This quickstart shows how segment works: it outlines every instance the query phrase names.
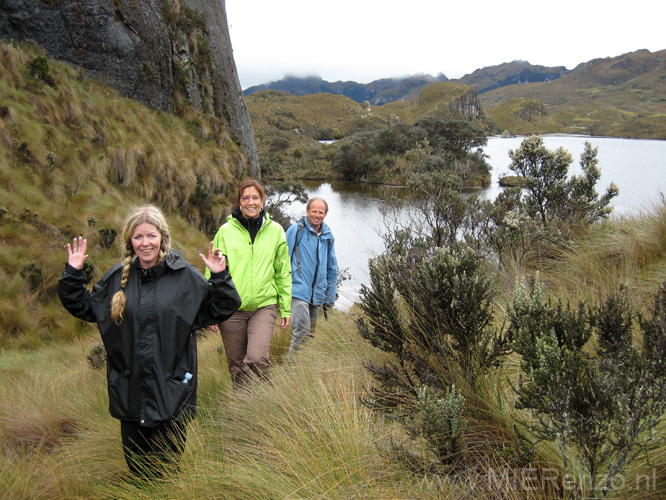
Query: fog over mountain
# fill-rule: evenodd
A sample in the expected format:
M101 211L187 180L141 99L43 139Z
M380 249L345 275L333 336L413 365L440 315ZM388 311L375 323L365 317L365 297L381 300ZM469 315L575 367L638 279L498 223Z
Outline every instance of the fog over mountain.
M357 102L367 101L373 105L381 105L401 99L408 99L408 96L430 84L450 80L442 73L436 76L419 74L411 76L379 79L366 84L350 81L329 82L318 76L299 77L295 76L286 76L280 80L250 87L243 91L246 96L265 89L284 91L296 95L307 95L325 92L344 95ZM514 61L480 69L459 79L452 80L471 86L480 94L493 89L515 84L553 81L569 71L564 66L548 67L533 65L525 61Z

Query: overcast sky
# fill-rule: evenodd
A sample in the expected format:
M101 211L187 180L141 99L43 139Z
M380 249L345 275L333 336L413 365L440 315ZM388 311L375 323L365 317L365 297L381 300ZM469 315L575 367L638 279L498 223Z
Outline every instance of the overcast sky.
M442 0L339 0L332 2L313 0L225 0L234 57L242 88L278 80L287 75L304 76L317 75L328 81L349 80L365 84L380 78L420 74L443 74L450 78L459 78L480 68L521 59L535 65L574 67L595 58L611 57L645 48L653 52L666 49L666 38L663 34L664 10L657 0L634 0L625 4L599 0L563 0L548 3L531 0L479 0L475 2L449 2Z

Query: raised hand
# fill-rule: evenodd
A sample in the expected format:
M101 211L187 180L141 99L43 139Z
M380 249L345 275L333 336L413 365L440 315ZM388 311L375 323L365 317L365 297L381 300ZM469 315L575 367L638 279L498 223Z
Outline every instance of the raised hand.
M215 273L220 272L226 269L226 258L219 249L214 249L214 243L215 242L211 241L209 246L208 259L203 254L199 254L204 264L210 269L211 273Z
M81 237L75 237L71 245L68 242L67 246L68 256L68 261L69 265L79 270L83 269L84 264L89 256L85 253L87 246L87 240Z

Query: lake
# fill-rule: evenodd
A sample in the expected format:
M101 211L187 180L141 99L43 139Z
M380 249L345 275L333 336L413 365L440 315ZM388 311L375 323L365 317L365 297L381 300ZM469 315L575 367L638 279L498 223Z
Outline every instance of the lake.
M335 236L335 248L340 268L348 270L352 278L342 283L336 308L345 309L358 300L360 286L369 282L367 262L369 258L383 251L383 241L380 235L383 228L380 207L384 196L396 188L344 182L304 182L309 196L323 197L329 203L329 212L325 220ZM637 213L659 201L666 188L666 141L553 135L544 137L544 145L552 151L562 146L573 156L571 173L580 174L579 160L586 140L597 148L601 178L596 186L601 195L612 181L619 187L619 195L613 199L614 215ZM491 187L480 190L480 195L493 200L502 189L498 184L499 175L510 173L508 151L518 149L524 137L509 138L491 137L484 149L492 169ZM287 211L294 219L304 215L304 205L295 203Z
M638 212L658 200L666 190L666 141L599 137L586 137L562 135L543 136L545 146L552 151L562 146L573 156L571 174L580 174L580 155L583 151L585 140L598 149L598 165L601 170L601 177L597 185L597 190L601 195L613 181L619 188L619 194L612 202L614 213L619 215ZM509 169L510 159L507 151L518 149L525 137L507 138L492 137L483 151L489 156L488 161L493 168L491 186L483 191L483 195L493 200L502 189L496 182L501 174L511 173Z

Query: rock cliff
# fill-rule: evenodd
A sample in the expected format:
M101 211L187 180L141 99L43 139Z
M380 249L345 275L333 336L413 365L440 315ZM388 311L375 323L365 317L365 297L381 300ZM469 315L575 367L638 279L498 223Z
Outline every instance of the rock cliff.
M482 118L484 114L483 109L478 97L476 90L472 89L463 93L460 97L456 98L449 104L449 108L458 111L466 120L473 120Z
M174 112L185 101L202 111L216 115L227 127L231 141L237 143L248 159L248 175L260 178L260 169L250 117L242 93L232 52L224 0L78 0L1 0L0 5L0 38L35 42L52 58L62 60L84 68L89 76L105 81L124 95L153 108Z

